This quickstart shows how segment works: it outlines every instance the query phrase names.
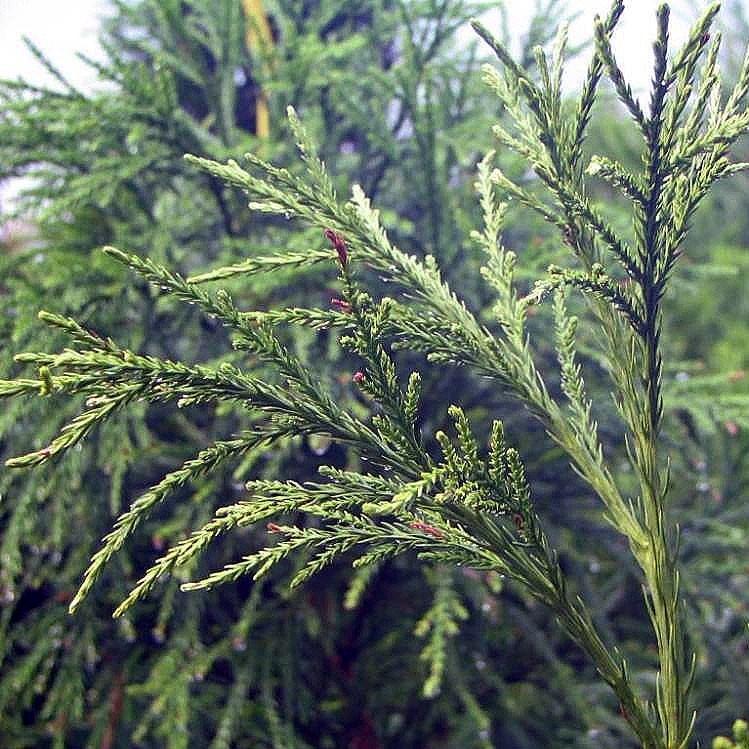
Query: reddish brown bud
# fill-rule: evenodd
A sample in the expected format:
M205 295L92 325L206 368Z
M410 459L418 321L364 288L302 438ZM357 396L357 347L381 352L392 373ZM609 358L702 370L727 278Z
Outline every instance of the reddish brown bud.
M739 432L739 427L736 422L731 420L724 421L724 426L726 430L730 436L736 436Z
M331 298L331 305L337 309L341 312L346 313L350 313L352 309L351 304L344 300L336 298Z
M445 538L443 532L437 528L422 521L414 521L409 524L411 528L418 530L437 539Z
M268 533L274 534L281 533L283 529L277 523L269 522L266 527Z
M346 243L342 236L335 231L329 228L324 230L324 234L335 250L336 250L341 266L346 267L348 260L348 253Z
M366 379L364 374L362 371L358 371L354 373L353 377L353 381L358 384L360 384Z
M518 530L523 530L525 525L525 521L521 513L514 513L512 518L515 525Z
M707 32L702 35L701 40L701 44L705 45L709 42L710 38L711 38L710 33Z

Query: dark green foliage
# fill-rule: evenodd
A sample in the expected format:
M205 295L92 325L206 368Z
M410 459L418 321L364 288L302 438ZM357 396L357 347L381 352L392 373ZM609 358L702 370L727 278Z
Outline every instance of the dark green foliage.
M421 747L425 736L447 734L467 745L487 746L489 734L530 746L547 733L537 726L545 708L528 710L530 695L538 690L516 695L517 664L491 674L473 664L494 661L509 640L508 624L492 627L498 609L481 578L423 572L406 560L350 575L336 565L312 597L291 601L274 587L296 573L288 567L248 597L248 586L186 603L176 598L177 582L160 584L158 596L114 623L109 615L164 547L206 522L216 507L242 498L241 480L249 476L311 478L320 460L343 462L344 454L326 439L297 439L248 453L239 463L181 486L177 510L156 511L117 555L94 597L74 619L65 614L82 571L113 519L142 494L141 508L162 497L144 490L222 437L253 425L253 418L202 404L175 410L135 401L90 440L79 441L69 460L50 463L42 473L6 472L3 479L3 608L2 739L8 746L69 745L230 745L233 736L262 745L333 745L377 735L381 741ZM106 242L125 244L186 273L211 265L272 256L281 245L304 264L270 278L261 274L236 286L238 303L259 307L321 303L328 266L304 268L310 259L330 256L317 233L290 239L282 222L248 215L241 197L183 163L187 151L217 158L256 147L284 161L290 150L282 139L256 143L251 133L256 64L244 45L239 3L119 3L106 36L102 92L86 95L63 84L51 91L13 82L4 83L0 141L3 175L34 174L18 215L33 221L38 240L3 247L4 293L11 302L4 326L4 373L16 374L13 351L63 343L35 320L41 306L115 337L143 355L214 362L238 360L246 354L226 354L226 334L202 311L186 308L147 284L136 284L95 248ZM478 132L485 132L491 108L474 74L475 51L455 54L452 32L480 8L467 3L385 6L329 2L302 11L293 2L273 13L279 36L269 93L274 131L283 136L283 103L292 98L323 141L323 153L336 169L399 211L398 237L407 247L451 258L451 277L459 280L476 262L460 248L460 230L472 208L470 177ZM13 455L21 445L46 445L82 404L53 397L51 405L10 402L3 415L4 452ZM350 368L323 338L295 332L293 341L317 361L330 356L325 377L354 408L361 408L344 375ZM554 648L527 640L529 672L538 683L561 668ZM449 634L466 605L482 656ZM199 564L220 565L258 535L244 532ZM515 622L535 616L514 596L501 605ZM461 373L438 382L443 389L466 388L471 380ZM559 706L566 721L579 719L566 699ZM355 684L402 685L385 693ZM188 474L172 474L164 488L175 488ZM237 454L246 448L230 438L224 449ZM440 423L444 415L426 412L423 418ZM432 706L420 696L426 682Z
M747 69L723 104L707 29L716 9L712 6L669 59L666 8L659 9L653 95L647 111L636 102L611 52L609 37L623 8L617 1L597 27L597 46L580 99L568 105L560 86L566 41L563 31L549 56L540 47L519 66L490 32L476 25L505 66L485 77L500 99L504 115L494 132L517 157L495 168L493 153L479 163L477 185L484 222L468 206L466 175L482 150L460 134L481 127L489 107L472 89L472 57L452 54L450 32L476 10L460 3L428 7L440 19L414 44L421 6L378 7L323 4L305 17L294 15L295 3L282 14L276 90L294 99L312 131L326 130L321 155L336 166L330 175L292 109L289 124L304 167L271 142L253 142L235 105L243 99L230 71L244 56L240 16L229 2L196 7L147 2L133 16L123 4L109 51L116 71L119 50L170 73L151 92L129 83L126 69L116 91L88 99L70 91L59 115L73 127L77 110L111 108L111 140L77 173L77 149L60 139L62 186L45 176L37 193L49 210L39 221L45 243L65 228L56 266L77 255L87 259L93 208L106 218L106 237L144 254L106 252L139 275L135 284L107 259L80 268L104 275L109 291L100 300L88 284L71 297L72 277L53 276L60 296L43 321L73 343L58 354L21 354L16 364L35 365L22 375L2 381L0 395L39 394L65 406L52 414L28 408L28 399L6 421L11 444L28 450L8 465L48 464L47 472L7 473L8 489L19 497L2 540L8 559L7 596L20 589L43 603L23 599L7 615L5 705L23 689L25 710L2 719L14 746L35 745L26 725L60 743L111 745L423 746L427 739L461 746L623 746L626 720L643 747L687 747L691 735L689 652L681 629L693 630L693 641L712 660L718 652L709 607L736 605L736 598L701 595L702 583L721 578L715 555L740 543L741 514L733 543L720 536L740 511L741 486L726 487L731 498L716 514L691 503L688 465L675 464L669 475L661 443L683 442L680 388L668 365L671 347L662 341L664 291L671 283L694 211L716 179L737 171L726 148L749 123L741 106ZM619 191L636 227L631 237L596 202L585 173L585 138L601 76L605 70L644 141L644 166L595 157L587 169ZM527 283L540 256L522 264L503 244L507 208L499 195L515 197L556 229L571 252L538 253L557 262L532 290ZM11 88L7 126L17 139L26 125L45 126L54 94ZM717 412L703 407L699 430L728 417L736 430L744 392L732 399L724 383L741 377L690 379L703 401L718 393ZM18 257L11 288L23 315L49 293L43 270ZM698 680L693 703L722 702L708 727L741 710L741 687L710 695ZM130 159L111 158L125 122L152 123ZM9 326L13 349L50 349L29 319ZM8 148L12 171L39 163L32 144L16 141ZM344 71L324 80L306 74L305 55L323 56ZM161 40L159 51L123 32L144 17ZM621 705L599 689L570 640L584 650ZM365 194L379 192L395 226L390 236ZM393 125L381 119L394 90L405 118ZM542 446L539 432L507 395L524 404L553 441ZM391 39L404 39L401 64L381 58ZM74 518L82 530L72 546L59 520ZM554 343L541 302L553 290ZM682 520L682 558L676 558L672 519ZM246 169L224 158L251 146ZM73 578L94 554L81 588L72 596ZM338 190L349 178L365 186L339 200ZM180 146L200 154L187 166L176 158ZM289 599L286 585L321 579ZM600 523L588 499L601 499L608 525ZM470 242L483 249L482 286ZM202 284L231 278L233 294ZM114 607L119 624L110 625L96 615ZM711 541L704 547L689 540L693 527ZM698 421L699 398L691 398L685 413ZM106 421L98 440L82 440L94 426ZM116 344L124 329L148 334ZM635 603L640 580L646 584L646 605ZM210 594L180 593L235 582ZM366 112L351 111L352 86ZM558 619L569 640L558 638L550 618ZM657 647L643 653L653 623ZM101 486L111 491L110 509L101 505ZM252 214L243 210L240 187L251 199ZM613 387L616 411L600 393ZM424 678L413 678L420 651ZM25 543L39 537L45 546L27 550ZM62 572L53 549L65 548ZM64 619L60 603L79 612ZM519 179L530 163L536 177Z

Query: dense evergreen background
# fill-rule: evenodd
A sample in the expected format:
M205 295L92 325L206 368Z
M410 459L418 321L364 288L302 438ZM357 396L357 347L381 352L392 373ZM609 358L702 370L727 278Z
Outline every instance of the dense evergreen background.
M294 563L262 585L245 582L207 594L181 594L174 579L123 619L111 620L111 612L161 549L211 517L216 507L242 495L244 480L259 477L311 478L320 463L345 465L344 450L317 440L294 440L190 487L147 523L113 564L85 607L73 618L66 609L90 555L116 515L145 489L208 443L241 427L239 414L201 406L176 410L144 404L118 417L66 459L40 471L0 473L0 744L5 747L348 747L355 749L386 747L623 747L629 740L612 699L545 611L499 579L399 560L365 572L336 566L295 594L286 588ZM2 237L0 288L4 304L0 377L18 374L12 353L54 344L35 318L40 307L72 316L140 351L169 358L211 362L229 358L226 334L200 313L174 304L127 274L97 250L105 242L146 255L188 274L285 247L303 252L322 245L318 235L287 232L279 222L248 211L243 197L183 162L186 152L222 159L251 150L297 169L282 110L291 101L312 129L341 193L357 181L381 208L401 248L438 257L451 282L481 313L489 304L469 232L479 221L472 186L476 163L491 146L490 125L503 115L480 81L480 50L456 41L456 33L487 4L460 0L281 0L267 4L274 43L248 48L248 21L238 0L117 1L102 37L107 62L96 66L103 85L92 95L78 91L56 70L57 86L47 90L11 80L0 83L0 178L35 175ZM678 367L667 373L669 421L690 619L702 656L696 699L709 707L701 714L697 735L705 742L749 706L746 538L748 528L749 330L746 177L723 184L697 219L667 323L667 347ZM653 655L636 572L587 491L534 421L487 382L460 370L424 368L427 433L439 427L446 402L458 400L473 417L499 413L519 441L541 509L603 632L616 633L640 679L650 679ZM0 422L3 458L43 445L78 408L62 401L5 403ZM326 275L303 267L269 281L261 275L229 283L238 302L249 307L326 304ZM350 384L353 365L325 334L294 332L296 346L354 410L359 397ZM506 237L529 279L562 253L549 230L528 213L519 213ZM588 150L637 159L637 134L606 101ZM548 43L567 11L550 0L522 35L525 62L532 68L534 45ZM739 63L749 31L738 5L725 16L727 62ZM231 537L199 564L213 570L252 544L249 531ZM596 415L613 464L626 465L611 409ZM260 91L270 103L269 137L255 133ZM499 153L504 171L520 177L527 167ZM597 196L616 215L616 197L601 183ZM543 310L533 322L541 336L550 323ZM597 372L593 348L586 366Z

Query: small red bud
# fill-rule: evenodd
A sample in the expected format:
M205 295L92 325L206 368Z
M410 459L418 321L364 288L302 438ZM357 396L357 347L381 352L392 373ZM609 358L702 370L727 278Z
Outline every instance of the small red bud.
M409 524L411 528L418 530L437 539L445 538L443 532L437 528L422 521L414 521Z
M357 371L353 376L353 381L358 384L360 384L365 380L365 376L363 372L361 371Z
M348 253L346 243L342 236L335 231L329 228L324 230L324 234L338 254L338 258L341 266L346 267L348 260Z
M515 525L518 530L523 530L525 523L522 514L518 513L514 513L512 518Z
M269 522L266 527L268 533L273 534L282 533L282 528L277 523Z
M341 312L346 313L350 313L352 309L351 304L344 300L336 298L331 298L331 305L336 308Z

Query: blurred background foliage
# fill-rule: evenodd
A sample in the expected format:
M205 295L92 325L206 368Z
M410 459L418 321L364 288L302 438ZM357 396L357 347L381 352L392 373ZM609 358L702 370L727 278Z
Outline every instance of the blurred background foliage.
M465 570L451 571L396 559L371 571L334 567L300 592L287 592L293 563L260 586L247 581L206 594L180 594L176 578L122 620L110 614L159 551L209 518L216 507L240 496L249 477L312 479L319 464L345 465L352 457L321 440L291 441L194 484L146 523L75 618L66 609L88 559L115 516L151 484L213 440L243 427L248 416L206 406L177 409L145 404L118 417L70 457L41 471L0 473L0 739L2 747L205 747L346 748L624 747L629 740L611 695L596 683L589 665L544 611L502 580ZM200 361L232 359L226 334L198 311L174 304L109 261L98 249L104 243L143 253L188 275L283 247L303 251L323 247L323 238L247 209L244 198L183 163L184 152L222 159L251 151L298 169L282 111L292 102L314 135L341 193L359 182L382 210L396 243L414 253L436 255L451 283L491 325L489 292L480 284L480 259L468 236L479 220L472 182L476 163L491 146L490 125L503 115L479 79L483 52L456 33L489 6L467 0L117 0L101 34L106 62L91 61L102 83L94 93L79 91L38 51L58 85L45 89L19 81L0 81L0 179L24 177L22 194L6 211L0 245L1 377L19 373L12 353L56 344L35 319L40 307L71 316L149 355ZM703 706L697 733L704 743L749 707L746 544L749 478L749 341L747 177L722 184L697 220L668 312L668 398L672 457L690 623L702 654L695 699ZM459 401L477 423L499 413L523 453L541 509L603 632L619 639L642 682L652 680L653 652L637 574L584 486L530 416L486 382L459 369L436 370L411 356L408 364L424 372L425 429L438 429L449 403ZM229 282L238 303L256 309L325 303L332 294L330 271L306 268ZM72 415L74 406L53 400L46 407L13 401L0 416L0 451L4 457L42 446ZM349 385L354 366L329 335L295 330L291 342L353 409L360 395ZM526 211L512 211L505 243L518 251L523 276L529 280L563 252L544 225ZM622 113L604 99L587 150L637 162L639 142ZM529 28L512 31L530 68L535 44L546 45L571 9L559 0L543 0ZM724 15L726 63L739 61L749 30L741 4L729 3ZM625 450L612 406L596 414L607 451L625 486ZM254 530L228 538L200 564L213 570L252 545ZM544 371L555 367L547 313L542 307L532 320ZM592 345L584 363L592 387L606 398L607 385ZM630 221L602 182L594 194L614 221ZM526 166L501 153L497 157L509 176L525 176Z

